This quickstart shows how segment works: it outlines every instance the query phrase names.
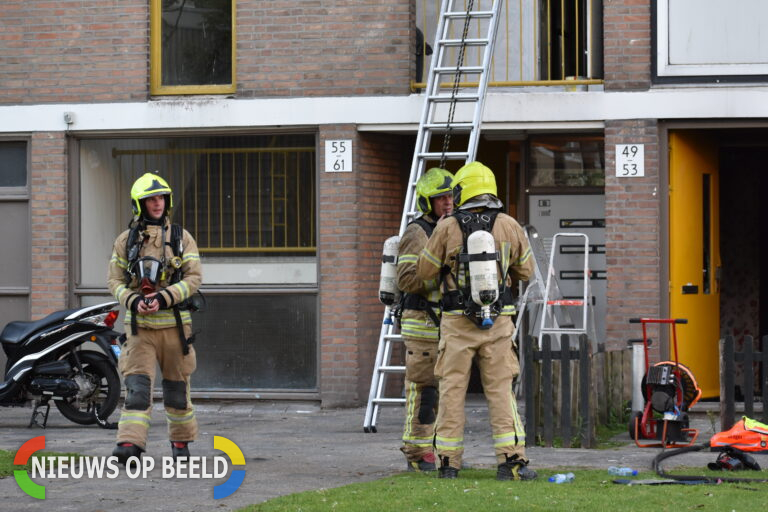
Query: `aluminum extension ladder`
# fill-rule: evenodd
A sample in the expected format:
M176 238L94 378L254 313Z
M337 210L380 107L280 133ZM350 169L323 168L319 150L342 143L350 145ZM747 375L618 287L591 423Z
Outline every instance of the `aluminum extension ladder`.
M539 332L539 343L545 334L553 335L553 346L559 346L559 335L565 334L586 335L596 346L598 341L595 334L594 310L591 306L591 297L589 259L590 246L588 236L583 233L557 233L553 236L543 304L544 307ZM556 281L554 258L558 251L558 242L560 238L583 239L582 298L578 299L555 298L552 294L554 287L552 283ZM558 323L555 308L580 308L579 319L575 325L564 326ZM575 254L582 251L579 249L568 252Z
M442 0L440 12L418 131L399 234L403 234L408 223L417 216L415 186L427 167L427 161L444 168L447 161L471 162L475 159L486 92L502 0ZM405 404L403 397L384 397L387 375L405 372L405 366L391 364L393 343L403 341L394 324L382 323L364 422L364 433L375 432L379 410L382 405ZM468 135L468 142L466 151L448 152L450 138L453 133ZM460 112L461 123L454 120L458 103L472 108L471 120L466 121L468 111ZM433 136L443 135L442 151L433 151ZM452 87L446 92L442 80L452 77ZM477 58L479 65L466 65L467 59ZM474 34L482 33L480 37L468 37L470 25Z

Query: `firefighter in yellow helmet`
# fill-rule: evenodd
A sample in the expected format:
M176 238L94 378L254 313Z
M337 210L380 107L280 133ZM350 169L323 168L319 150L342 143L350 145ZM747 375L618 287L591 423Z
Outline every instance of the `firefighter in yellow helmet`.
M134 216L129 228L116 238L108 269L108 285L111 292L126 309L125 325L127 337L119 363L126 389L125 401L118 424L117 445L112 454L124 465L130 456L140 456L146 449L152 402L152 394L156 367L159 362L162 375L162 388L172 455L176 457L189 457L188 443L196 439L198 427L190 397L190 377L196 367L195 350L190 345L193 340L189 302L202 282L202 270L196 242L188 232L170 221L173 198L172 190L164 179L154 173L146 173L132 185L131 198Z
M401 332L406 348L406 373L405 378L406 400L406 416L401 451L405 454L409 471L434 471L436 467L433 449L434 425L438 401L437 384L434 373L439 335L439 304L440 294L436 277L425 282L416 276L416 262L419 254L424 247L438 220L452 213L453 205L451 183L454 176L446 170L432 167L419 180L416 187L417 207L421 215L407 225L400 242L397 267L397 287L404 293Z
M495 177L489 168L478 162L470 162L457 171L452 183L455 213L438 224L417 261L417 275L420 280L429 281L444 275L441 302L443 309L435 374L438 378L440 402L436 423L435 444L440 465L439 478L457 478L464 450L465 399L473 357L477 361L490 413L498 480L529 480L537 477L525 457L525 435L512 390L512 382L519 372L519 364L512 345L514 304L512 294L513 280L528 280L534 271L531 251L522 228L515 219L501 212L503 206L497 195ZM499 282L499 299L494 305L492 327L482 323L472 301L468 271L469 256L465 247L466 235L480 228L491 233L496 247Z

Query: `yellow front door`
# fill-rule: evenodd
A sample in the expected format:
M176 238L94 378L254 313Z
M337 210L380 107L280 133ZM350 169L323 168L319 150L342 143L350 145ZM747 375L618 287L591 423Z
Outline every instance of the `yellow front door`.
M688 319L688 325L677 325L679 361L690 368L703 392L703 397L717 397L719 393L719 375L720 299L719 278L720 270L719 233L719 176L718 149L716 140L700 131L671 131L669 136L670 214L670 317ZM670 358L674 358L673 348L670 344Z

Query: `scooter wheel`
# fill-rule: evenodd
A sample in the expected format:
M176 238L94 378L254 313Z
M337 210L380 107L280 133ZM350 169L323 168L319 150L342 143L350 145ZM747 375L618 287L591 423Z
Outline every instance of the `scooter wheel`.
M642 431L641 424L643 413L639 411L634 411L631 416L630 420L628 424L628 431L630 439L636 440L635 433L637 427L638 436L641 437L642 435Z

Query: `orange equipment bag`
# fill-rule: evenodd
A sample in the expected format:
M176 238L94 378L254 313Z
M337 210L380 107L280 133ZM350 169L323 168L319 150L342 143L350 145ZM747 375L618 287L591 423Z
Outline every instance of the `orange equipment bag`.
M715 434L710 440L710 447L713 448L733 447L746 452L768 452L768 425L759 422L753 419L743 416L731 429Z

